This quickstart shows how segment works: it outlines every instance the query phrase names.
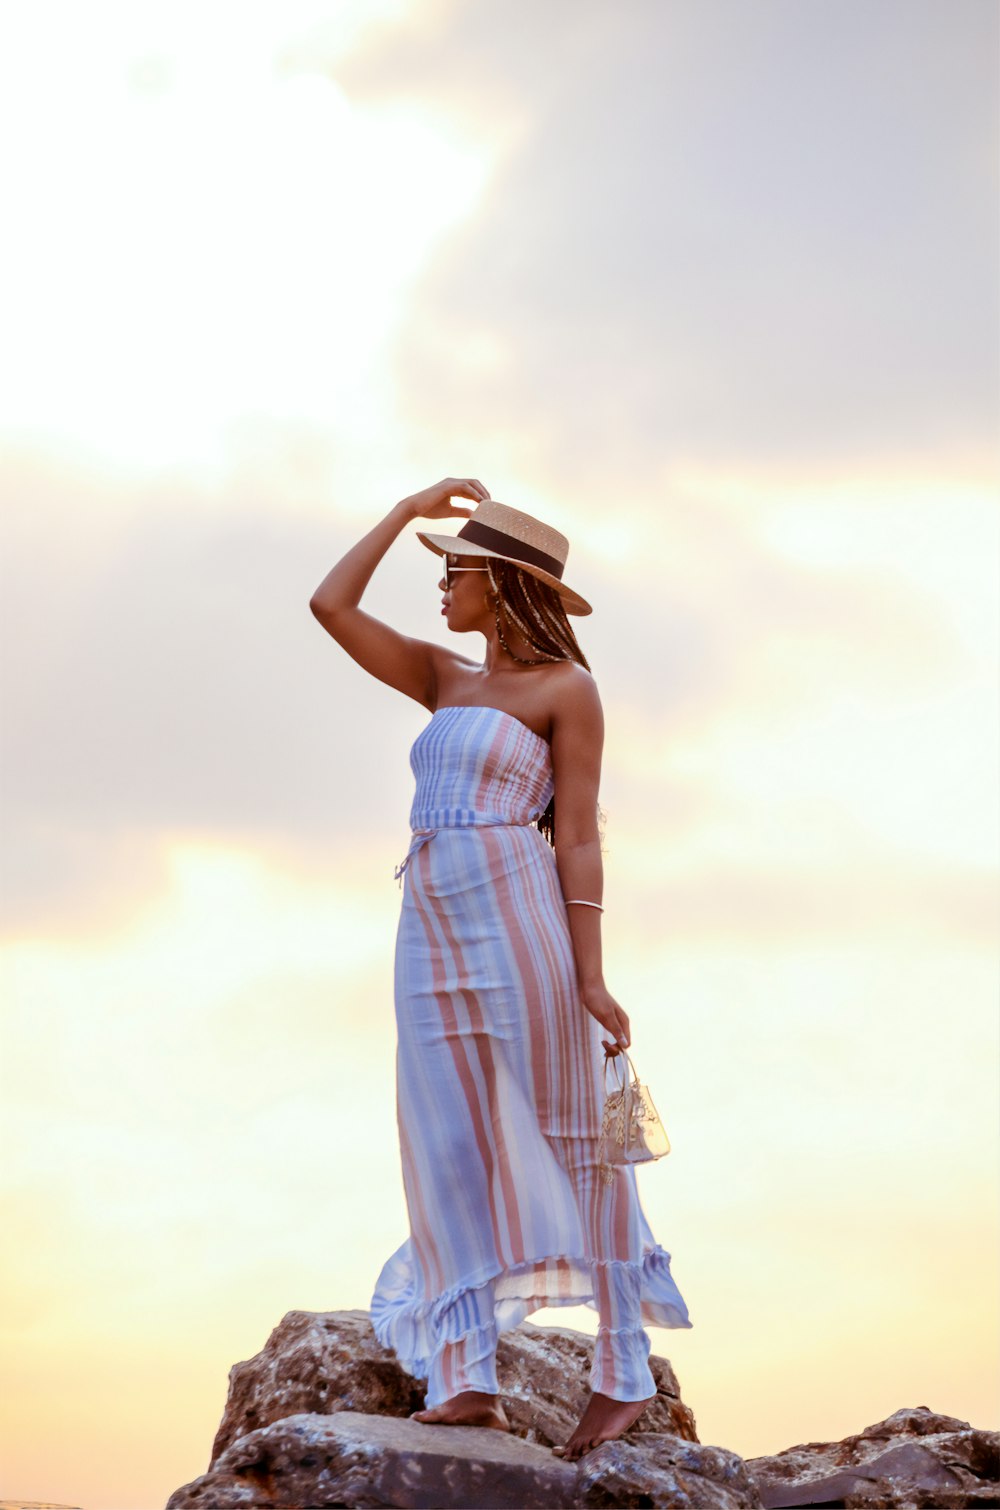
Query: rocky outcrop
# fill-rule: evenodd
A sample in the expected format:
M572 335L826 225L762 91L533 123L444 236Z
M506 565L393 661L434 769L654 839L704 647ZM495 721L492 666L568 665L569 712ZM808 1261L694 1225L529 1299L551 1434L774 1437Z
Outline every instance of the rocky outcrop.
M407 1420L344 1412L329 1416L297 1415L235 1440L208 1474L172 1495L167 1510L243 1510L247 1507L391 1506L474 1507L537 1507L679 1505L734 1510L761 1505L740 1457L724 1449L699 1446L667 1434L647 1434L641 1448L634 1442L606 1443L573 1465L564 1463L546 1448L507 1433L483 1428L432 1426Z
M425 1381L411 1378L376 1340L366 1311L287 1314L257 1357L232 1367L228 1400L206 1473L173 1493L166 1510L254 1510L258 1507L326 1507L683 1506L686 1510L800 1506L924 1506L997 1505L997 1435L920 1408L902 1412L840 1443L813 1443L747 1462L725 1447L701 1444L669 1361L650 1357L658 1395L634 1427L619 1441L604 1444L571 1465L551 1453L551 1446L566 1441L586 1403L593 1338L568 1329L524 1325L501 1334L496 1358L500 1392L513 1432L429 1425L407 1419L424 1404Z
M235 1364L229 1373L229 1395L212 1450L212 1464L233 1441L251 1431L300 1413L325 1415L345 1411L404 1419L423 1406L427 1381L414 1379L377 1340L366 1310L314 1314L300 1311L288 1313L253 1360ZM497 1373L505 1410L516 1436L548 1448L567 1439L586 1404L593 1339L570 1329L523 1326L501 1333L497 1351ZM635 1428L637 1432L666 1432L697 1443L694 1416L681 1401L678 1381L668 1360L652 1357L649 1362L657 1385L657 1396ZM415 1422L424 1437L431 1428Z
M73 1507L47 1502L41 1502L24 1499L0 1500L0 1510L79 1510L79 1507Z
M775 1455L747 1460L747 1465L759 1489L765 1510L804 1506L886 1507L926 1507L931 1510L968 1506L1000 1506L1000 1433L972 1428L968 1422L936 1413L924 1406L897 1411L887 1419L841 1441L798 1445Z

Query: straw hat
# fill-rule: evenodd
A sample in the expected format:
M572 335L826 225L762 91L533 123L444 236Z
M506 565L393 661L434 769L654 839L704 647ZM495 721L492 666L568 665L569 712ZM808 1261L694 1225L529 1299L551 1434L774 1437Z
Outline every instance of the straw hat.
M556 590L561 595L566 614L586 615L593 611L590 604L561 581L570 543L563 534L530 515L491 499L484 499L454 536L417 531L417 537L429 548L439 554L490 556L511 562Z

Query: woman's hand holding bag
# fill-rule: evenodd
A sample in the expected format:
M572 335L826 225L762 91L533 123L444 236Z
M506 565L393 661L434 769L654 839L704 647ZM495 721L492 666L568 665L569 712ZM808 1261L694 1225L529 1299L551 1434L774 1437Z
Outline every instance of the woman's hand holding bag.
M615 1166L636 1164L655 1160L670 1152L670 1143L647 1087L640 1083L629 1055L623 1050L626 1063L621 1084L607 1093L607 1070L609 1062L616 1062L619 1054L607 1054L605 1061L605 1083L606 1095L599 1146L599 1158L602 1177L609 1184L613 1181Z

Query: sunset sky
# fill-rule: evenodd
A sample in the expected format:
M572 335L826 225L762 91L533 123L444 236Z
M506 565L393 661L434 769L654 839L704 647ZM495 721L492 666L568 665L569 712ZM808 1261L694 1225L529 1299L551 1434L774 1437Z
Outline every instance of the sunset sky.
M315 623L308 598L336 560L401 498L449 475L478 477L498 500L543 518L570 537L566 578L595 608L574 624L605 704L605 973L674 1146L638 1176L643 1205L691 1311L691 1331L651 1330L653 1351L671 1359L702 1439L749 1456L856 1432L904 1406L926 1405L987 1428L998 1424L998 563L998 8L987 0L281 0L71 4L0 0L0 174L7 227L0 273L0 457L3 684L2 1498L51 1500L95 1510L153 1510L206 1467L233 1363L254 1356L287 1311L367 1308L381 1264L408 1234L394 1114L393 948L413 786L407 754L428 713L363 673ZM408 634L446 642L433 558L412 526L378 566L363 606ZM594 1311L537 1311L533 1322L596 1330ZM482 639L450 639L478 659Z

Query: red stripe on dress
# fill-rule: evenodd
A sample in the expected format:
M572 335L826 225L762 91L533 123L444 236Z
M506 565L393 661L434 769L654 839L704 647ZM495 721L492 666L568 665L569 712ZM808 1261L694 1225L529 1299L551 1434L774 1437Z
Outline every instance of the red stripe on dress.
M612 1238L614 1256L626 1259L631 1258L630 1245L630 1187L627 1171L623 1169L612 1187L614 1198L612 1207L614 1226Z
M481 834L492 874L500 876L495 893L512 951L527 1009L526 1013L530 1050L530 1062L536 1089L536 1111L543 1107L547 1115L552 1099L552 1089L556 1067L551 1064L550 1057L554 1046L558 1062L558 1046L550 1042L542 989L534 969L533 960L520 923L518 911L504 863L506 847L500 834L485 827Z
M571 936L557 876L532 864L508 871L504 861L510 839L483 828L483 838L494 864L491 871L499 876L497 895L527 999L541 1005L530 1017L533 1068L542 1067L539 1102L548 1122L558 1121L557 1135L566 1135L563 1123L569 1107L579 1107L586 1125L599 1125L595 1096L595 1068L590 1058L592 1049L588 1015L580 1000ZM565 957L559 957L550 943L557 930L563 931ZM521 923L525 909L533 920L530 934ZM558 997L545 1006L553 982L558 986Z
M496 771L497 765L504 753L510 730L505 723L498 723L494 733L485 746L473 803L475 810L489 810L490 788L496 785Z

